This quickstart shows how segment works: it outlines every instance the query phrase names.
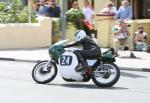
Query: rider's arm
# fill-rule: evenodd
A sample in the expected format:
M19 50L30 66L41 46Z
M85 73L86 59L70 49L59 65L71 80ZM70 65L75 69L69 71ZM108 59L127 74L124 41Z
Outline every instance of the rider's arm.
M118 35L123 32L122 28L119 29L114 32L115 35Z
M122 33L122 28L117 25L116 25L112 27L112 31L114 32L114 35L120 35L118 34Z
M64 45L63 48L66 48L76 46L80 45L80 42L78 41L76 42L74 42L70 44Z

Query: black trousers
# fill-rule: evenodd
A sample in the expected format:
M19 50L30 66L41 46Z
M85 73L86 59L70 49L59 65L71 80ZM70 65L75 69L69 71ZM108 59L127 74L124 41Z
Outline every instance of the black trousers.
M99 48L98 49L90 50L75 50L74 52L76 55L78 60L83 66L84 67L87 69L89 68L88 64L86 60L87 59L89 59L99 57L101 56L101 52Z

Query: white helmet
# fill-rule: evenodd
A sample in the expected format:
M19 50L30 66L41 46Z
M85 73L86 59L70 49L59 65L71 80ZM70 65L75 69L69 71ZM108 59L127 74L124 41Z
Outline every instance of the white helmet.
M85 31L81 30L77 30L75 34L74 33L75 39L75 41L79 41L85 37L86 35Z

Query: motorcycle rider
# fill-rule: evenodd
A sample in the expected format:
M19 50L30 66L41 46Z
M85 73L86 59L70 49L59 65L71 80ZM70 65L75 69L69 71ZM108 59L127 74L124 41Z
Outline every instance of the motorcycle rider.
M98 45L94 42L92 38L87 35L86 34L84 30L77 30L75 34L74 33L75 38L74 42L70 44L68 44L62 47L66 48L80 45L83 47L83 50L75 50L74 53L76 54L78 61L82 64L83 68L83 70L85 70L87 74L90 70L91 72L91 70L86 60L87 59L99 57L101 57L101 51Z

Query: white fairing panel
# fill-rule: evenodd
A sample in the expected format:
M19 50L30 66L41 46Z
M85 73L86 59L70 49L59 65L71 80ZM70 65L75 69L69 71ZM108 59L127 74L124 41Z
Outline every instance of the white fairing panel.
M60 72L61 76L67 79L72 79L77 81L81 81L83 78L83 76L82 76L78 73L75 71L75 67L78 65L78 61L76 55L74 53L67 51L59 58L59 64L58 68Z
M95 64L97 60L87 60L87 62L89 66L93 66Z

